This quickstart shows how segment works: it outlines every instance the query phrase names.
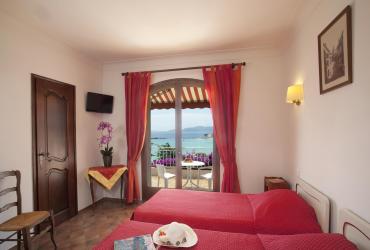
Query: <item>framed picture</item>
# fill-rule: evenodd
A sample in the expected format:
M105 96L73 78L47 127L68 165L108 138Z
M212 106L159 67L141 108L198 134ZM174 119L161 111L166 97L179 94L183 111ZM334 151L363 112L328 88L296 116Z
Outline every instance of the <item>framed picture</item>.
M352 83L352 37L351 14L351 7L347 6L318 36L319 62L320 84L320 95L342 86Z

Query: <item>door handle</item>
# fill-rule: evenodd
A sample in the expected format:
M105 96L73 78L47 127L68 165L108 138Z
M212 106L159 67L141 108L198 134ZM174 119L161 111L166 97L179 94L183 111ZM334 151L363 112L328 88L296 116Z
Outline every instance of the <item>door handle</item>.
M40 157L44 157L44 159L50 162L52 161L52 159L48 157L48 154L43 152L40 153L36 156Z
M37 163L39 168L41 169L42 167L42 159L39 158L46 156L44 155L46 154L42 152L42 153L37 154Z

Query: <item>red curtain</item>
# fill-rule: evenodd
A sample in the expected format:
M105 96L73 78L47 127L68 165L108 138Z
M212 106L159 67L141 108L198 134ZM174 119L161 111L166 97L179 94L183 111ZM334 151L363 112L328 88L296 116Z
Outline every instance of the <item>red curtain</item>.
M240 193L240 187L238 177L236 159L236 152L235 145L236 135L237 119L239 99L240 89L241 69L238 65L234 70L232 65L219 65L209 69L203 68L203 73L206 91L208 95L213 119L214 131L214 135L221 161L224 167L222 186L221 191L224 192L235 192Z
M136 164L140 155L144 143L147 120L147 110L150 80L150 73L146 72L140 72L138 73L128 73L125 77L125 88L126 110L126 126L127 148L128 183L126 187L125 197L127 202L130 203L139 198L139 188L136 170Z

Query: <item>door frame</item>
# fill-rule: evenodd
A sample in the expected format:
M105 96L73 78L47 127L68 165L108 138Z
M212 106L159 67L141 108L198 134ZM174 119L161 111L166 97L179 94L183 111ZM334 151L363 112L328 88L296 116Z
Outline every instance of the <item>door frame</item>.
M148 173L147 166L151 163L148 161L151 149L150 143L151 133L150 125L151 117L150 113L151 109L151 102L149 99L147 107L147 123L144 144L141 156L142 199L146 200L152 196L162 188L155 187L150 187L148 184L148 177L149 179ZM174 78L155 83L150 86L149 96L150 95L161 89L165 88L169 88L173 87L176 91L176 95L182 86L194 86L204 87L204 81L202 80L191 78ZM214 140L213 147L213 192L220 192L220 160L217 148L215 141ZM176 140L176 150L179 145L182 149L182 141L181 128L182 124L181 119L181 98L175 98L175 102ZM177 167L176 168L176 189L182 189L182 169ZM179 162L179 158L182 157L182 152L176 151L176 162Z
M38 190L37 175L38 167L37 144L37 135L36 112L36 80L41 79L56 83L62 85L66 86L73 87L73 106L74 114L73 129L72 134L73 132L73 138L72 142L74 146L74 173L75 179L74 181L75 185L74 189L75 203L75 207L73 216L78 213L78 203L77 180L77 163L76 158L77 160L76 147L76 88L74 85L63 82L42 76L32 73L31 74L31 106L32 112L31 110L32 120L32 163L33 185L33 203L35 211L39 210L38 201L39 197Z

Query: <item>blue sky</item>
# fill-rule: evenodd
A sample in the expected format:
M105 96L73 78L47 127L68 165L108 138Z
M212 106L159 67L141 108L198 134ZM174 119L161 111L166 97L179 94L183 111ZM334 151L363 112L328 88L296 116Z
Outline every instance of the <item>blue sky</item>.
M200 109L182 109L182 128L186 128L198 126L212 126L212 121L211 112L209 108L204 108ZM151 110L151 131L165 131L175 129L175 109L164 109L162 110Z

